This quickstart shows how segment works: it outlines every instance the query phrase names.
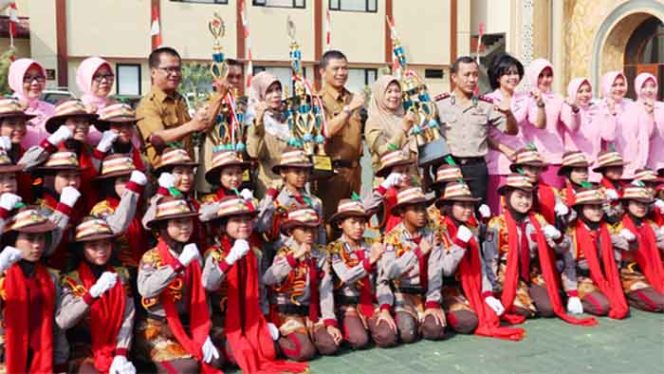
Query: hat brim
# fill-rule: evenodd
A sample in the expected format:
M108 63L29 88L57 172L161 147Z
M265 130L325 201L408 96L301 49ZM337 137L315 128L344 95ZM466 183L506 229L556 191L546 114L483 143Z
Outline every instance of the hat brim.
M624 197L620 197L619 200L622 201L635 201L640 202L646 204L650 204L654 202L655 200L655 198L654 197L650 198L644 198Z
M506 185L505 185L498 188L497 191L499 195L504 195L511 190L517 190L515 189L521 190L527 192L531 192L535 189L532 187L518 187Z
M196 212L192 212L188 213L184 213L168 215L156 218L156 217L151 220L147 223L148 228L153 228L156 223L165 221L173 219L177 219L193 217L198 217L200 213Z
M167 171L171 171L173 168L178 167L197 167L200 165L197 163L192 161L190 162L184 162L165 165L157 167L155 170L156 173L161 173Z
M295 164L278 165L274 165L272 168L273 173L277 174L279 173L281 169L292 168L300 168L313 169L313 164L311 163L293 163Z
M96 129L103 132L109 130L110 126L115 123L116 124L131 124L136 125L137 123L140 119L132 118L117 118L119 119L107 120L97 120L94 125Z
M629 162L627 162L621 161L623 162L618 162L604 165L600 166L598 166L592 169L593 172L599 172L604 169L611 167L623 167L629 164Z
M566 173L568 169L579 168L588 168L590 167L589 163L578 163L580 164L576 164L561 166L559 169L557 173L558 176L562 176Z
M118 171L109 173L104 175L100 175L96 176L94 180L97 181L102 181L107 180L111 178L113 178L125 176L130 176L133 171L136 171L134 170L124 170L122 171Z
M597 199L592 199L594 200L590 200L582 202L576 202L576 201L571 205L573 206L592 205L602 205L607 202L605 201L607 200Z
M89 113L90 114L86 114L80 113L81 114L63 115L50 117L45 123L45 127L48 132L52 134L69 118L86 118L90 120L90 125L96 125L96 120L98 117L98 115Z
M375 172L375 175L379 177L383 177L383 178L389 175L393 168L401 166L406 166L415 164L413 160L402 160L386 166L385 167L381 167L378 171Z
M208 222L217 222L221 220L231 218L231 217L248 216L252 218L256 217L258 214L258 210L254 210L250 212L243 211L245 212L234 212L228 213L221 215L217 216Z
M299 227L304 227L317 228L321 226L322 225L322 221L323 220L319 219L317 221L313 222L304 222L293 220L287 220L283 222L280 228L283 234L288 234L288 231L294 228Z
M443 198L439 198L435 203L436 207L439 207L447 203L462 202L467 202L476 204L480 202L481 198L470 197L466 196L461 196L457 197L449 198L447 199Z
M545 163L522 163L520 164L510 164L509 169L513 172L517 173L519 168L519 167L526 166L542 168L544 170L548 169L549 165Z
M463 177L463 178L446 181L435 181L431 182L429 186L431 187L435 187L436 189L440 188L441 185L446 185L446 184L461 180L465 182L469 182L474 180L476 178L469 178Z
M396 215L404 208L414 205L424 204L428 206L429 206L434 202L435 198L434 196L426 198L414 200L412 201L400 203L397 204L391 208L391 214Z
M81 172L85 169L78 166L79 167L67 166L53 166L51 167L42 167L34 168L35 172L42 173L54 172L67 171L77 171Z
M24 170L23 166L10 164L12 165L0 165L0 173L14 173L19 172Z
M11 229L7 231L12 231L35 234L36 233L44 233L53 231L57 227L55 223L48 220L47 221L39 224L31 225L17 229Z
M343 221L344 219L352 217L369 219L372 216L368 213L366 213L354 211L349 211L347 212L337 212L331 215L328 219L328 223L333 224L336 222Z
M221 184L219 180L221 172L224 168L237 166L241 167L243 171L248 170L252 168L252 164L250 162L242 161L234 162L222 165L217 166L210 169L205 173L205 178L208 183L212 185L216 185Z
M86 237L78 240L74 240L74 242L78 243L82 243L100 240L111 240L121 235L119 234L115 234L109 233L111 234L97 234Z
M6 118L24 118L28 120L32 119L38 116L35 115L29 114L27 114L23 112L7 112L9 113L4 113L0 114L0 120L2 120Z

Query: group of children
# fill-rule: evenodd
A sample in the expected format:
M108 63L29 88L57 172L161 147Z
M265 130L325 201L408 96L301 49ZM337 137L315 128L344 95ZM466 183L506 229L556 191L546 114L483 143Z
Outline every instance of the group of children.
M38 145L24 150L20 145L29 117L15 100L0 100L0 219L2 247L0 254L0 307L2 311L2 364L7 372L90 372L131 373L154 364L159 372L218 372L224 365L235 365L247 372L301 372L316 354L333 355L345 344L356 350L374 345L387 348L423 339L444 340L450 331L513 340L523 339L524 330L516 326L527 318L556 316L571 324L595 325L595 318L574 316L583 313L620 319L628 316L630 306L652 312L664 312L664 234L663 171L637 170L631 181L621 179L624 162L617 152L602 152L593 171L603 174L600 184L588 183L589 163L581 152L566 152L558 172L567 182L561 192L539 180L548 164L532 146L517 151L511 166L513 172L499 188L502 211L495 215L472 194L457 165L440 165L426 191L420 184L415 161L400 150L387 152L380 158L379 181L371 196L343 199L327 222L322 222L322 201L307 191L314 165L302 149L287 149L271 170L282 178L258 201L243 178L254 166L233 150L217 151L204 177L217 191L199 199L194 195L194 174L197 164L185 150L171 144L163 148L149 178L141 154L132 141L135 112L124 104L110 105L94 116L77 100L61 103L45 127L51 134ZM87 145L88 132L92 124L103 133L97 147Z

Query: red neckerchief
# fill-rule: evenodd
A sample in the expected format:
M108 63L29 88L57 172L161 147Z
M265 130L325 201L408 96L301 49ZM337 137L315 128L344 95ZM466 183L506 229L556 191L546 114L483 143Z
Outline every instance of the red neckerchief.
M571 316L567 315L562 305L559 293L559 280L554 264L554 256L546 241L539 223L535 215L531 212L528 217L535 230L540 268L542 272L548 296L555 314L567 323L588 326L594 325L598 322L593 318L588 318L578 319ZM509 251L507 255L507 264L501 300L506 309L504 317L508 322L523 320L523 318L515 317L511 312L518 285L518 253L519 248L517 234L517 224L507 209L504 214L508 232L508 241Z
M306 363L295 363L277 360L274 345L265 319L261 311L259 303L260 296L259 287L260 278L258 266L258 260L251 249L245 257L239 260L225 273L227 285L226 295L227 299L226 315L224 319L224 331L235 360L243 373L272 372L276 373L287 372L301 372L307 370L308 366ZM232 245L228 236L224 235L221 242L221 248L226 255L230 252ZM253 237L250 243L260 245Z
M603 178L600 181L600 185L608 189L613 189L617 191L619 193L621 193L623 186L621 182L619 181L612 181L605 177L601 177Z
M193 234L191 240L195 242L198 246L199 249L208 248L211 244L208 239L207 226L198 219L194 219L194 227ZM200 211L200 202L196 199L192 197L187 197L187 199L191 204L195 211Z
M144 172L146 171L146 168L140 150L132 145L131 157L134 165L137 170Z
M417 256L418 264L420 285L424 292L426 293L428 289L428 259L431 252L430 250L427 254L421 256ZM422 239L422 236L418 236L420 237L410 239L414 242L414 243L418 245L418 249Z
M97 175L97 172L94 166L92 153L87 146L83 146L79 156L79 163L82 170L81 173L81 185L82 199L85 204L85 211L89 212L98 201L98 189L94 184L94 180Z
M215 193L216 199L216 201L220 201L220 200L229 195L226 193L226 189L223 187L219 187Z
M577 220L575 231L577 250L582 250L589 267L591 279L606 296L610 303L609 318L622 319L627 316L629 309L624 294L613 251L612 241L606 223L602 223L598 232L589 230L583 222ZM598 257L597 239L599 239L600 245L601 263Z
M125 311L126 297L124 286L119 279L115 286L99 297L92 305L90 309L90 329L94 361L94 365L97 371L104 373L108 372L114 357L114 353L117 343L117 337L122 325ZM97 280L88 265L81 261L78 270L80 279L84 287L88 290L94 285ZM116 272L111 266L107 266L107 271Z
M43 265L36 263L33 277L26 277L18 263L7 269L4 285L6 295L4 300L5 360L6 368L8 373L46 373L53 372L53 347L55 299L56 290L48 270ZM28 363L28 353L30 347L33 355Z
M17 183L18 185L17 192L21 197L23 202L28 204L33 202L34 198L33 191L33 178L31 173L20 171L16 173L17 177ZM18 145L15 159L12 160L15 165L24 154L25 150L22 146Z
M648 222L643 222L638 228L632 218L626 213L622 222L625 227L636 235L638 242L638 249L632 253L635 259L649 283L657 292L664 293L664 271L661 256L659 250L656 245L656 239L654 231Z
M312 322L316 323L320 316L320 307L319 300L320 302L319 287L319 272L317 264L317 260L312 256L307 256L309 257L305 260L308 266L309 286L310 297L309 308L309 318Z
M135 214L130 223L126 231L122 234L126 240L129 251L129 253L119 253L119 259L123 264L125 266L137 267L143 255L148 247L148 240L147 233L143 227L139 216ZM118 206L120 201L117 197L107 197L107 201L111 209L115 210Z
M367 318L367 319L372 317L374 313L374 304L375 296L372 289L371 274L367 273L368 274L357 282L360 291L358 307L359 312ZM358 259L358 263L363 264L366 257L366 254L363 248L354 251Z
M542 214L546 221L550 224L555 224L555 206L556 202L555 195L553 188L547 184L542 182L538 182L536 187L537 191L536 197L537 201L537 211Z
M398 192L396 187L390 187L385 193L383 197L383 208L384 210L382 226L385 233L390 231L401 222L400 216L392 214L391 210L397 203L397 194Z
M520 328L500 327L500 320L493 310L481 298L482 270L479 245L474 237L468 243L468 247L459 264L458 272L464 294L478 317L478 325L475 331L476 335L498 338L517 341L524 337L525 331ZM456 237L458 228L451 218L445 217L446 227L451 239Z
M177 340L189 354L201 363L203 373L219 373L220 371L202 361L202 347L209 336L211 324L205 291L202 286L200 265L198 261L194 260L186 267L184 275L184 287L188 287L189 304L186 309L189 313L189 335L182 325L174 297L168 292L161 292L160 300L164 309L168 325ZM178 261L170 252L168 245L160 238L157 247L157 251L164 265L177 266Z
M565 189L565 203L570 207L574 205L575 199L575 190L572 185L572 183L568 180L564 183L566 184Z

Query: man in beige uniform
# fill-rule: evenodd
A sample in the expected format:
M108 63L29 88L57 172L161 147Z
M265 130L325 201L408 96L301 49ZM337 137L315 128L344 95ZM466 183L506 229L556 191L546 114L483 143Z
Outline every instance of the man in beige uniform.
M335 50L329 50L321 57L320 69L323 80L323 87L319 94L322 100L327 120L325 152L331 157L336 174L328 179L322 180L317 183L315 194L323 200L323 207L325 222L335 211L340 199L350 197L354 191L360 193L361 183L361 173L360 160L362 152L362 127L358 109L362 107L365 99L362 94L353 94L344 87L348 78L348 64L345 54Z
M479 69L475 59L467 56L462 56L457 59L451 68L451 76L454 84L454 88L451 94L441 94L436 97L438 111L442 125L441 132L445 138L455 162L459 165L465 178L468 178L468 184L474 196L486 200L488 177L488 171L485 157L488 152L488 138L490 127L496 126L507 134L515 136L518 132L518 126L511 116L507 117L495 107L491 100L474 94L478 83Z
M177 51L169 47L161 47L153 51L149 57L149 64L151 72L152 87L149 93L142 98L136 110L137 124L142 138L147 146L147 154L149 163L154 167L156 163L156 156L155 147L158 143L183 142L185 148L193 158L193 149L191 136L194 132L205 131L211 123L208 118L207 107L200 108L196 113L193 119L188 115L188 108L184 98L177 91L182 78L181 60Z

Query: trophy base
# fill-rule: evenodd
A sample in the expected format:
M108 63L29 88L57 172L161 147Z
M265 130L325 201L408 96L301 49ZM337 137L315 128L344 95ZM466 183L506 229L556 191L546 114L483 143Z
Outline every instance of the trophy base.
M328 178L335 175L331 157L324 155L312 155L312 161L314 166L311 178L315 180Z
M443 138L439 138L423 145L418 147L419 156L418 158L419 166L435 166L439 165L443 163L446 156L450 154L450 151L448 146Z

